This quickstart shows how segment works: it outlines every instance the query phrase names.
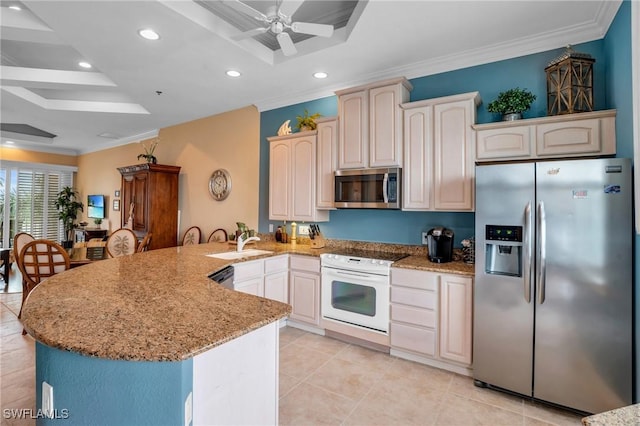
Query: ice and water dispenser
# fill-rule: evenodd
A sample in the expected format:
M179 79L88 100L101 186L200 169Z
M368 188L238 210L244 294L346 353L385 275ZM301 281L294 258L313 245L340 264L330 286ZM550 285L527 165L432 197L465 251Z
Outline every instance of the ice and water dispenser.
M485 272L489 274L493 274L522 277L522 250L523 246L522 233L522 226L486 225L485 236L486 243L485 254Z

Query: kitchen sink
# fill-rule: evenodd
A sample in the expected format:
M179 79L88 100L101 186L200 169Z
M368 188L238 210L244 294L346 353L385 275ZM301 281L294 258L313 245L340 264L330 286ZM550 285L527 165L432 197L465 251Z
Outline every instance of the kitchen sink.
M256 249L250 249L248 250L244 250L240 252L236 251L208 254L205 256L226 260L241 259L260 255L273 253L273 251L262 250Z

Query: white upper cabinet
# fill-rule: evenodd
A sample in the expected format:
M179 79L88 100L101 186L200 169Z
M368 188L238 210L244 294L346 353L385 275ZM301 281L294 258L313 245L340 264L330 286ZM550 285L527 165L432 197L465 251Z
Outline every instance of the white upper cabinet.
M473 133L471 126L475 121L477 107L481 101L478 92L463 94L408 103L401 106L404 111L404 158L403 181L403 210L438 211L474 211L474 195L475 173Z
M336 169L337 157L337 142L339 121L334 117L332 118L322 118L317 120L317 167L316 174L317 178L316 183L316 207L319 209L334 209L334 188L335 186L334 173Z
M268 138L270 145L269 220L324 221L328 220L328 211L319 211L316 207L316 131L309 131L284 136Z
M526 160L531 159L558 158L609 155L614 155L616 151L615 121L616 109L520 120L475 125L476 161Z
M338 107L340 123L338 143L338 169L352 169L374 167L402 167L403 128L401 104L409 100L409 93L413 86L404 78L397 78L335 92L338 96Z

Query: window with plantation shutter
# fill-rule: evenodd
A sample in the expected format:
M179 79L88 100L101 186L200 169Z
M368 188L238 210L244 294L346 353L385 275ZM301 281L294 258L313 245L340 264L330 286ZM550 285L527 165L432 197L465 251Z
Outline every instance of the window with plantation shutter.
M0 196L2 225L0 229L2 247L9 247L15 234L21 232L27 232L35 237L59 241L65 240L64 229L58 217L58 212L54 204L58 194L64 187L73 185L73 173L76 168L63 166L53 166L19 163L3 162L3 166L0 170Z

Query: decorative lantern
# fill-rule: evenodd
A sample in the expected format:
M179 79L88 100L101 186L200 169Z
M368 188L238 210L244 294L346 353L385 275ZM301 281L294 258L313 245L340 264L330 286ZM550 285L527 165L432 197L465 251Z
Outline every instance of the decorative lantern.
M593 111L593 64L595 60L588 54L575 52L569 45L564 54L550 62L545 69L547 82L547 115L555 115Z

